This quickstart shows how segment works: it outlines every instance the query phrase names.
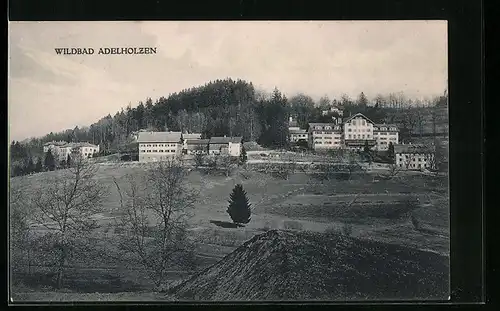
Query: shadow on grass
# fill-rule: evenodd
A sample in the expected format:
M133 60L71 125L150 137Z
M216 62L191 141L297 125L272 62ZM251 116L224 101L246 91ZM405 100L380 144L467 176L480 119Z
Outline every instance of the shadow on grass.
M128 292L133 292L146 289L142 286L132 281L122 279L117 275L102 272L100 273L68 273L64 280L63 289L79 292L91 293L98 292L105 293ZM16 274L13 276L18 282L20 281L27 286L31 288L56 288L55 273L41 273L35 272L30 274L22 273Z
M210 219L210 223L214 224L219 227L226 228L232 228L245 227L242 225L233 223L225 221L211 220Z

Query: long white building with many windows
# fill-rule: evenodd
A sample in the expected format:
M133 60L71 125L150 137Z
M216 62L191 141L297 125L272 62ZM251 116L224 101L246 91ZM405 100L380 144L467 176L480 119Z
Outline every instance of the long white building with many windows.
M139 162L152 162L165 160L179 156L182 152L182 132L139 132L137 140L139 151Z
M339 149L339 148L354 149L363 149L366 144L371 148L375 150L388 150L389 143L398 144L399 140L398 130L395 125L383 124L376 124L371 120L359 112L343 121L338 121L335 123L309 123L308 136L308 144L311 149L316 150Z

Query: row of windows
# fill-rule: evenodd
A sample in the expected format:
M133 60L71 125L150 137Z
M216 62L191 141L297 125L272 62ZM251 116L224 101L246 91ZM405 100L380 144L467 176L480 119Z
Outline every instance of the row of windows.
M301 137L305 137L308 135L306 134L291 134L292 136Z
M372 132L372 130L368 128L353 129L349 128L346 130L349 132Z
M316 141L313 143L318 144L329 144L340 145L340 142L336 141L335 142L329 141L321 142L323 141Z
M348 134L348 138L351 139L370 139L371 137L371 135L359 134L352 134L354 135Z
M141 147L175 147L178 145L176 144L141 144Z
M425 165L423 165L419 163L420 164L410 164L409 167L414 168L419 168L428 167L428 165L423 164ZM403 164L399 164L399 167L403 167Z
M172 149L160 150L162 149L158 150L147 150L141 149L140 152L145 153L143 152L151 153L151 152L155 153L159 152L157 153L164 153L162 152L169 153L174 153L177 151Z
M366 120L362 119L361 120L357 120L360 121L358 122L355 120L352 120L352 125L356 126L357 124L358 123L360 125L364 125L368 124L366 122Z
M388 132L390 133L384 132L374 132L375 135L397 135L397 133L393 132Z

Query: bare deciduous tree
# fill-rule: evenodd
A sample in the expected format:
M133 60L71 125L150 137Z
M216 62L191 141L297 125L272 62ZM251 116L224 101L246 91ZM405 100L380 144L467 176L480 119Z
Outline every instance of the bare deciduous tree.
M25 197L25 189L23 189L17 185L10 185L9 212L9 220L10 234L9 238L10 260L10 267L12 272L17 272L22 271L23 267L27 266L27 272L30 273L31 259L31 251L32 231L30 226L30 222L28 204Z
M126 177L126 187L121 187L115 178L114 181L120 197L120 201L123 214L118 225L123 231L120 243L120 247L125 256L130 256L131 260L130 264L139 264L146 270L149 277L158 288L168 284L166 278L169 269L180 266L194 269L194 246L189 240L187 234L187 221L192 216L191 211L194 206L197 195L186 183L187 171L177 159L163 162L157 162L143 177L131 176Z
M58 172L58 175L47 181L36 191L32 199L33 204L36 209L34 220L48 231L45 235L45 239L52 254L57 275L57 285L60 289L63 284L64 270L69 261L73 259L79 252L84 253L88 247L86 238L99 224L91 217L102 210L102 201L107 189L94 178L98 168L79 156L74 156L72 166L66 171Z

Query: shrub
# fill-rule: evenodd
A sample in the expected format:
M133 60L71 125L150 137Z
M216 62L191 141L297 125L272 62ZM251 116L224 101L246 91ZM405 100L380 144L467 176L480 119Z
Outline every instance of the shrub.
M302 230L303 226L300 222L294 221L290 221L286 220L288 221L284 221L284 228L288 230L293 230L298 231Z
M419 230L421 229L421 225L419 220L412 214L410 217L410 219L414 229L418 231Z
M352 224L348 224L346 223L342 225L341 231L342 235L347 236L351 236L352 234L353 229Z

